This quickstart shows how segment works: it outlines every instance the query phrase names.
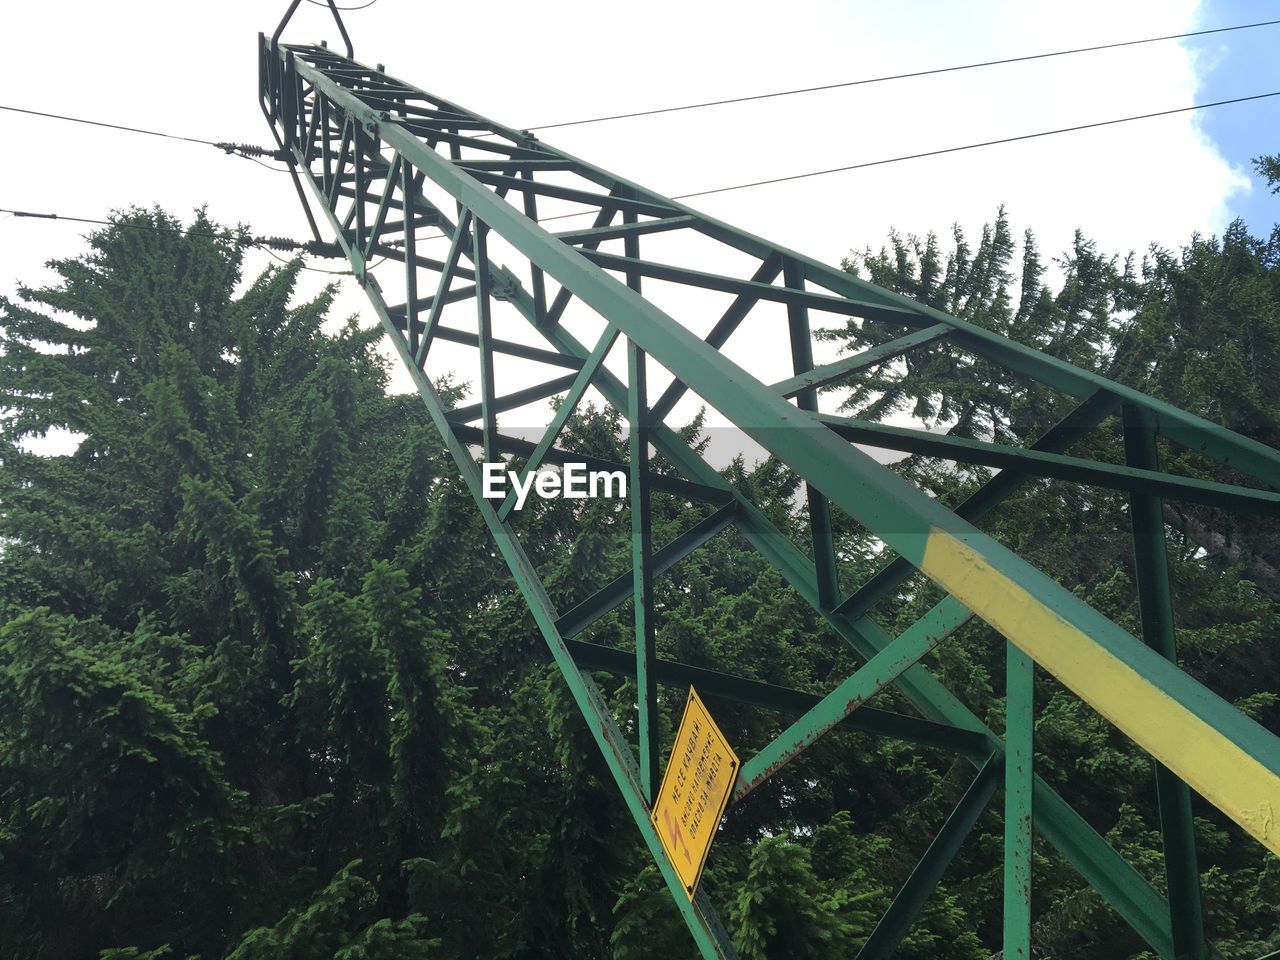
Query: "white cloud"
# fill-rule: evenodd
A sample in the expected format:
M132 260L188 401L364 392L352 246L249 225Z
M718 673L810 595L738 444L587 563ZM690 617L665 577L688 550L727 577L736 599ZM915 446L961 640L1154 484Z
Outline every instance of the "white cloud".
M393 74L506 123L521 126L1189 30L1195 28L1196 0L1082 0L1069 6L981 0L961 4L932 0L890 4L800 0L788 4L654 1L641 7L593 2L450 4L384 0L346 17L360 60L386 63ZM978 228L1004 202L1016 227L1033 226L1046 256L1065 248L1079 225L1107 251L1143 250L1150 241L1176 247L1193 233L1221 230L1228 198L1246 182L1200 133L1192 114L1147 121L692 200L696 208L835 264L852 248L881 244L891 226L904 233ZM671 115L547 131L543 139L661 191L676 193L1192 104L1198 67L1181 44L1162 43ZM285 4L240 0L179 4L157 0L69 2L16 5L3 14L7 48L0 72L6 103L210 138L265 143L270 139L256 104L255 32L272 30ZM304 237L305 225L287 177L207 148L4 113L5 149L0 155L0 206L98 216L115 206L156 203L182 214L204 201L217 220L250 222L257 233ZM41 262L82 249L74 226L0 218L0 290L42 278ZM304 3L285 39L338 39L325 10ZM362 295L348 282L339 303L341 313L365 311ZM308 274L308 290L331 279Z

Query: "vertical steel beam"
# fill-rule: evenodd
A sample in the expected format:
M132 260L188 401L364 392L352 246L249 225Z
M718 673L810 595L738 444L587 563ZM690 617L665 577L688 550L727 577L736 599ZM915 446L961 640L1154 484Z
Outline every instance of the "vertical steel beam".
M367 135L361 123L357 121L353 125L353 142L354 190L355 194L354 205L356 240L354 247L357 252L362 252L364 248L366 229L365 191L367 186L367 174L365 162L365 146Z
M628 340L629 393L628 398L632 567L636 655L636 681L638 693L638 725L641 787L646 803L652 803L659 780L659 761L660 743L656 704L657 688L654 667L656 659L656 634L654 616L652 548L648 453L646 359L644 352L633 342Z
M319 103L323 98L313 98L308 122L305 126L305 145L303 150L302 165L309 167L316 153L317 145L317 136L322 119L322 113L319 109ZM305 96L300 97L304 108L308 105Z
M1013 643L1006 643L1007 669L1006 688L1004 862L1004 907L1003 960L1031 960L1031 915L1033 814L1034 661Z
M823 609L832 609L838 601L838 569L836 563L828 500L813 484L806 482L807 497L819 603ZM812 340L807 307L789 302L787 312L794 374L798 375L813 369ZM786 286L800 290L804 290L804 276L801 266L788 257L783 264L783 279ZM817 411L817 391L813 388L804 388L795 394L796 405L802 410Z
M660 733L657 714L656 651L656 629L654 615L651 514L649 482L649 414L647 392L647 357L633 340L627 339L629 380L628 401L631 527L636 656L636 681L638 693L638 726L641 788L647 804L653 802L659 782ZM629 233L624 240L626 256L639 257L639 237ZM626 278L628 287L638 292L642 288L639 274L629 273ZM628 210L624 215L624 223L635 223L636 215Z
M366 261L371 259L378 242L394 192L399 185L400 173L403 163L401 155L397 153L394 158L387 173L381 198L365 246L361 251ZM410 217L405 217L406 227L410 222ZM413 263L406 255L406 264Z
M335 166L331 176L328 190L325 196L325 203L328 208L336 211L338 198L345 167L350 151L352 132L355 122L350 113L343 111L344 119L341 138ZM341 226L337 224L337 228L341 233Z
M416 303L418 296L418 268L416 262L416 229L413 212L416 204L418 187L412 166L406 162L400 164L401 189L404 206L404 232L406 305L405 310L406 332L410 355L417 357L419 353L418 309Z
M1209 954L1205 937L1190 788L1158 760L1154 764L1174 948L1178 960L1206 960ZM1160 498L1132 493L1129 499L1137 589L1144 642L1173 663L1178 661L1164 526ZM1126 461L1128 465L1156 471L1159 467L1154 417L1148 412L1131 404L1124 404L1122 414Z
M544 322L547 312L545 277L541 268L531 263L531 277L535 310L535 323L540 325ZM534 222L538 222L538 215L536 193L532 190L526 190L522 192L524 213ZM533 167L526 166L521 169L521 175L531 182L534 178Z
M257 45L258 53L258 94L269 123L272 118L272 111L269 105L270 100L270 82L269 78L272 62L277 60L274 56L269 56L264 33L259 32Z
M306 120L304 96L302 78L294 71L294 80L295 120L297 128L295 134L295 144L304 140L306 136Z
M473 259L476 274L481 400L481 414L483 434L483 458L485 462L496 463L499 458L493 442L497 430L496 415L493 409L495 392L494 379L494 355L492 350L491 284L487 246L488 225L473 215Z
M330 106L328 98L316 95L315 99L321 120L321 184L324 194L328 194L332 180L332 156Z
M286 51L284 62L284 70L280 85L281 111L281 123L284 149L289 150L294 146L296 127L296 115L298 107L294 80L296 76L294 55L292 51Z
M449 140L448 145L450 159L456 163L461 159L461 148L459 144L456 140ZM465 207L459 198L456 203L456 215L460 218ZM460 128L455 128L451 131L455 133L460 133Z

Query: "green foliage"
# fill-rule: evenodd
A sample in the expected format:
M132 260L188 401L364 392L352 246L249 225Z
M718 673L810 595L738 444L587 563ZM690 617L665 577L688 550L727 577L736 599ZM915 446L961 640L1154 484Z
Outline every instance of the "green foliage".
M426 960L437 955L438 940L425 938L425 921L420 915L412 914L402 920L374 919L379 897L375 886L354 872L360 865L360 861L354 861L341 869L326 886L305 905L294 908L275 925L251 930L228 955L227 960L398 960Z
M1237 222L1219 238L1195 238L1179 253L1153 248L1139 261L1104 257L1080 234L1056 264L1061 286L1051 290L1031 236L1023 242L1020 278L1009 269L1015 252L1002 211L973 252L960 232L945 257L933 237L920 241L892 237L888 248L851 259L845 267L1069 361L1122 381L1272 446L1280 445L1280 397L1274 372L1280 359L1278 236L1259 241ZM1280 529L1274 520L1172 502L1164 504L1182 666L1273 731L1280 728L1275 691L1280 670L1275 653L1280 624ZM1037 683L1037 770L1159 888L1165 882L1148 758L1101 717L1047 677ZM1032 441L1070 408L1060 398L945 342L852 379L839 388L849 410L862 417L908 410L950 433L1020 443ZM1139 633L1126 502L1120 495L1043 482L1008 501L984 525L1000 539L1131 631ZM1207 806L1198 831L1209 935L1226 957L1253 958L1272 937L1272 918L1238 908L1253 892L1270 858L1237 832L1220 830L1221 816ZM1035 946L1053 956L1137 957L1145 945L1046 847L1037 857ZM1001 725L1002 641L982 628L966 631L932 657L939 675L992 725ZM986 475L923 457L907 457L894 468L950 503L960 502ZM1162 464L1175 471L1228 483L1240 477L1195 452L1168 446L1161 449ZM1124 456L1116 423L1077 440L1071 452L1117 462ZM824 335L855 350L898 334L851 322ZM898 596L902 622L920 613L936 595L913 581ZM998 937L997 912L970 925ZM980 873L968 885L981 889Z
M1280 156L1272 155L1258 157L1253 160L1254 167L1266 180L1273 193L1280 192Z
M770 957L818 958L850 954L870 932L889 901L883 889L873 881L863 865L838 879L820 878L814 869L810 848L783 837L766 838L752 849L747 874L731 906L729 916L735 944L744 960L763 960Z
M295 267L242 278L243 235L136 209L91 238L87 256L54 264L59 283L0 304L0 956L29 960L94 956L116 960L299 958L629 958L690 955L686 928L466 491L414 397L390 395L374 332L326 320L331 294L293 304ZM1270 444L1280 446L1280 238L1255 239L1236 224L1221 237L1121 261L1078 234L1060 259L1044 261L1029 232L1019 242L1002 211L976 242L892 237L884 250L856 255L847 268L1070 361L1123 380ZM735 808L722 826L703 884L745 958L854 956L973 777L955 757L885 738L842 732L822 741ZM1280 730L1280 532L1273 522L1166 504L1182 665L1264 725ZM821 619L736 532L724 532L657 581L660 655L814 693L824 692L858 665ZM858 417L909 413L955 435L1027 443L1070 409L1064 399L943 342L830 387ZM1149 759L1073 696L1043 675L1037 682L1037 769L1154 884L1164 884ZM1131 630L1138 630L1125 500L1109 493L1041 482L984 520L989 531ZM1209 930L1227 960L1247 960L1280 948L1280 867L1209 807L1195 808ZM987 810L897 951L905 960L986 958L1000 944L1001 824L998 802ZM628 566L629 516L608 503L532 502L515 521L556 606L568 611ZM1146 947L1049 846L1036 846L1036 950L1047 956L1137 960ZM1003 724L1003 641L972 623L930 657L930 669L996 730ZM795 543L808 536L798 479L777 460L723 471ZM567 425L568 443L607 460L627 458L619 415L585 406ZM716 700L716 719L745 757L782 730L786 717ZM949 503L967 496L987 474L912 456L894 468ZM880 564L880 545L839 512L834 518L844 587L862 583ZM912 580L875 613L887 630L901 629L938 599L934 589ZM694 522L686 503L661 493L653 499L654 542L665 543ZM634 683L597 674L593 680L624 731L634 738ZM627 603L595 623L581 639L621 649L635 644ZM822 335L852 350L905 332L852 320ZM1193 452L1165 449L1169 467L1213 480L1238 479ZM1122 454L1111 423L1072 450L1114 460ZM70 430L70 453L37 457L30 440ZM663 691L658 706L668 745L684 693ZM448 380L437 385L452 403L466 391ZM910 711L889 691L874 706ZM683 434L703 446L701 417Z
M221 956L250 928L289 912L345 863L362 856L393 881L359 881L377 895L343 943L351 956L422 955L387 950L407 937L399 861L427 846L442 820L445 790L470 725L459 695L446 680L446 645L398 560L438 516L427 502L408 527L379 491L437 471L440 457L404 419L404 400L385 395L386 373L370 334L350 325L322 331L330 295L291 308L295 269L268 271L238 294L243 239L197 216L188 229L159 213L134 211L91 239L87 257L53 264L61 283L0 304L0 388L5 410L0 432L1 583L0 712L0 953L13 957L84 956L109 948ZM58 457L33 456L25 440L70 430L74 450ZM412 462L385 462L373 454L404 440L421 455Z

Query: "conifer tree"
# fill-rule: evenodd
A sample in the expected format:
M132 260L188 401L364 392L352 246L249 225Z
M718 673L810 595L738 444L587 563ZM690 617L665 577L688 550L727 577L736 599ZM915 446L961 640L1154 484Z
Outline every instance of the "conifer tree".
M244 278L245 236L197 216L187 226L159 211L132 210L90 238L85 256L55 263L56 283L0 302L0 955L22 959L186 960L611 957L688 956L693 944L468 494L415 397L391 394L375 331L328 320L331 295L295 302L297 264ZM900 238L853 258L848 268L1011 337L1125 381L1272 445L1279 443L1280 238L1254 239L1241 227L1138 259L1111 256L1080 232L1055 261L999 214L977 239ZM748 958L854 955L973 776L954 755L868 734L837 731L734 807L720 830L702 885ZM728 529L656 582L659 655L820 695L858 661L736 531ZM1280 559L1275 525L1170 503L1166 514L1183 666L1271 729L1280 729ZM831 387L849 412L870 418L905 412L963 436L1026 443L1067 410L1067 401L942 342ZM1038 685L1037 768L1156 885L1163 879L1148 757L1043 674ZM1036 484L983 521L991 532L1132 631L1137 617L1124 498L1059 483ZM1196 803L1197 828L1210 934L1227 960L1249 960L1280 948L1280 869L1209 806ZM530 504L514 521L556 604L565 611L628 568L629 516L608 503L557 500ZM898 951L906 959L986 957L1000 940L1001 827L998 803L986 812ZM1050 848L1037 845L1035 947L1049 957L1138 960L1144 946ZM1002 716L1003 640L972 622L930 656L928 665L980 716ZM773 459L723 470L797 544L809 538L797 477ZM626 460L621 418L586 405L567 424L568 443L605 460ZM716 720L744 756L777 734L789 718L711 698ZM986 475L911 456L894 467L952 503ZM836 512L842 580L852 588L877 569L879 544ZM917 578L875 614L887 631L903 628L938 596ZM634 682L593 675L621 728L635 738ZM579 639L633 649L632 610L624 603ZM687 504L654 494L654 542L665 543L693 523ZM902 333L850 321L825 335L855 350ZM1192 452L1165 449L1172 468L1234 480ZM658 710L669 745L685 692L662 690ZM1075 450L1118 458L1113 424ZM31 440L63 430L66 453L34 455ZM468 391L463 375L437 385L452 403ZM701 418L682 431L699 448L707 443ZM911 711L891 689L872 705Z

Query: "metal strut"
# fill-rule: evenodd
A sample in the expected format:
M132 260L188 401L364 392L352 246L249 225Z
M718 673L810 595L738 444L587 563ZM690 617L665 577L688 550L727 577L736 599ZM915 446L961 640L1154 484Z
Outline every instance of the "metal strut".
M1280 508L1280 453L1172 406L731 226L325 47L278 45L283 23L271 40L260 38L260 93L265 114L353 267L492 534L703 957L733 957L733 947L705 896L686 897L648 817L660 745L655 712L658 685L696 683L705 695L755 704L795 718L781 735L743 763L733 792L740 798L835 728L852 728L952 751L972 764L977 776L864 948L864 956L889 956L1002 781L1006 789L1005 955L1030 955L1033 832L1059 851L1160 957L1208 956L1200 910L1187 796L1194 789L1274 853L1280 853L1280 740L1181 670L1175 660L1158 503L1170 498L1274 515ZM652 592L655 581L713 537L732 526L864 662L824 697L771 686L734 675L732 664L696 667L661 658ZM477 455L520 458L526 475L541 464L590 459L562 448L564 423L589 389L628 419L631 475L632 562L571 611L559 611L520 538L519 511L484 498ZM941 344L968 352L1079 403L1060 423L1028 447L983 443L824 415L816 410L815 390L874 365ZM1043 671L1074 691L1150 754L1157 764L1170 897L1156 890L1034 771L1034 679ZM1040 476L1122 490L1131 496L1145 644L973 525L987 512ZM692 390L804 480L808 496L811 554L798 547L666 422L686 390ZM1009 641L1005 731L992 730L919 663L975 614ZM855 443L999 467L1001 471L952 511L865 454ZM788 379L767 384L719 352L747 317L767 302L783 305L786 325L753 327L793 361ZM838 509L885 543L893 559L866 584L844 593L829 518ZM862 353L815 367L809 324L813 312L853 317L892 336ZM471 350L482 392L478 406L449 410L427 375L433 343ZM1154 454L1156 438L1202 451L1269 489L1203 481L1162 471ZM946 594L940 603L894 638L871 615L919 571ZM630 677L637 682L641 763L595 687L593 669ZM1069 455L1071 444L1115 417L1144 431L1121 466ZM648 299L673 284L726 298L700 338ZM629 599L635 600L634 649L612 649L578 639L586 627ZM655 491L679 498L691 519L685 532L660 548L652 542L646 508ZM565 399L537 443L502 432L509 410L553 396ZM741 275L709 271L670 238L690 237L751 262ZM499 391L495 357L517 357L545 375ZM591 214L591 225L551 233L536 221L553 209ZM878 712L864 704L891 684L920 716ZM372 254L394 257L404 269L374 278L364 265ZM625 342L629 364L625 381L604 363L615 342ZM423 226L450 241L438 260L425 254ZM574 326L594 325L585 342L567 328L566 311L585 307ZM518 270L493 263L496 245L519 256ZM666 374L672 381L654 400L649 384ZM670 469L650 469L649 446Z
M335 0L327 0L327 4L333 15L334 19L344 43L347 59L354 59L354 52L351 40L340 15L339 9L336 5ZM290 5L271 37L272 50L278 49L279 40L286 26L291 19L302 0L291 0Z

